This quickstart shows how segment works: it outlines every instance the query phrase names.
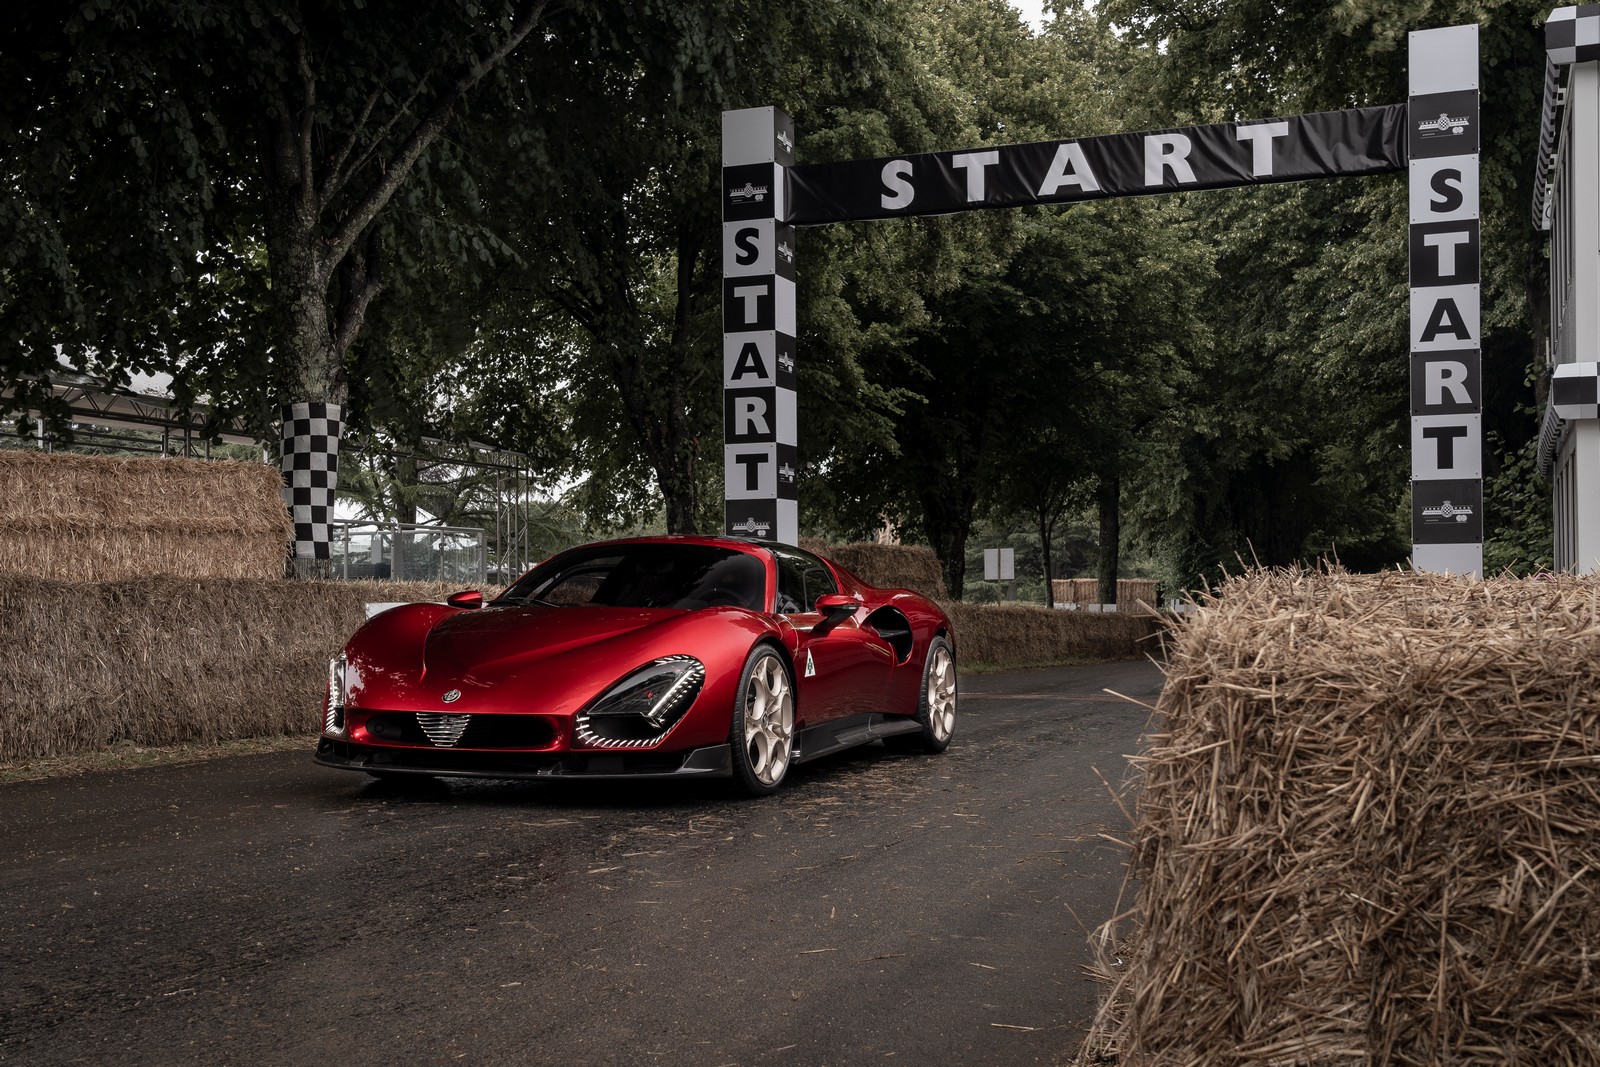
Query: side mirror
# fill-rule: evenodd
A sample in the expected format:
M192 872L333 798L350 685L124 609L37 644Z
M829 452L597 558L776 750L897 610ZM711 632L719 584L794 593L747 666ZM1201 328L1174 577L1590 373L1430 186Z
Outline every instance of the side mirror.
M821 637L854 615L861 606L861 600L846 594L834 593L819 596L815 603L815 610L823 615L822 620L811 629L812 637Z
M477 590L456 592L447 597L446 603L450 606L462 609L478 609L483 606L484 600L482 592Z

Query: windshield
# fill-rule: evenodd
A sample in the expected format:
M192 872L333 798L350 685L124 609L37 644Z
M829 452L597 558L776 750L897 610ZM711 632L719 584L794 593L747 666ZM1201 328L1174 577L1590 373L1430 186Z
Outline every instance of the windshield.
M594 606L695 609L717 606L735 606L764 611L765 567L757 556L735 550L701 545L662 543L592 545L559 555L527 574L492 603L499 604L537 603L552 606Z

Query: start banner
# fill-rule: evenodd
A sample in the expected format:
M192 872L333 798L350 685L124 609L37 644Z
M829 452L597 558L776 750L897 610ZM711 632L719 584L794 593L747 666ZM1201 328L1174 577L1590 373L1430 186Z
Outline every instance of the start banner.
M802 226L846 221L954 213L965 210L1076 202L1118 196L1164 193L1381 173L1403 169L1407 165L1406 104L1276 118L964 150L789 167L785 222Z

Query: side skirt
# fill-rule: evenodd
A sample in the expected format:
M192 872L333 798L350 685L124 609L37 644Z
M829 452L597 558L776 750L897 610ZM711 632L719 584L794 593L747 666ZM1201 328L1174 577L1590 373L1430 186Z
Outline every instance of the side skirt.
M830 721L799 731L796 736L793 762L799 763L895 735L915 732L923 728L914 718L880 713L868 713Z

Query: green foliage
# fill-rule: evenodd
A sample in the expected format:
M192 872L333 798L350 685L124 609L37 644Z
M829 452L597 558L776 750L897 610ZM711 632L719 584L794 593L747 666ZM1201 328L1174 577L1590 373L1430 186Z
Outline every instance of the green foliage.
M1554 569L1554 541L1551 482L1539 473L1537 458L1537 438L1532 438L1518 450L1511 450L1497 437L1491 437L1490 447L1499 458L1499 470L1484 480L1485 509L1491 524L1484 546L1485 575L1508 573L1524 577Z
M1048 33L1032 36L1003 0L862 0L759 6L736 0L580 2L537 9L538 28L457 92L472 65L511 43L538 5L510 0L299 5L291 0L83 0L19 15L0 75L0 367L18 409L63 413L36 384L58 360L120 380L136 370L174 373L180 400L205 393L217 413L267 427L281 401L319 390L346 400L350 424L414 454L423 438L487 441L528 455L543 498L572 486L570 510L590 530L658 523L676 532L721 527L719 117L724 108L778 104L793 114L805 163L1007 143L1404 100L1405 30L1474 18L1483 26L1484 369L1492 559L1526 570L1548 555L1548 520L1529 466L1528 368L1544 302L1539 243L1525 222L1543 58L1531 0L1315 4L1302 0L1061 0ZM888 519L936 546L959 593L974 528L1034 529L1038 572L1085 569L1084 509L1105 502L1100 568L1115 574L1126 546L1174 585L1194 583L1241 558L1284 564L1332 551L1357 569L1396 563L1407 555L1405 183L1400 176L807 229L799 242L799 380L802 528L861 537Z
M1402 175L1189 196L1199 232L1217 251L1217 270L1201 307L1212 338L1181 401L1190 419L1134 492L1141 539L1164 559L1168 581L1189 585L1215 576L1238 557L1279 565L1333 553L1356 570L1400 563L1408 556L1406 186ZM1101 19L1128 28L1131 42L1149 51L1166 122L1226 120L1404 101L1407 30L1471 21L1481 23L1483 137L1483 357L1489 484L1507 486L1535 429L1523 376L1538 352L1532 341L1544 303L1538 243L1527 221L1543 60L1537 23L1546 9L1525 1L1494 4L1316 4L1295 0L1180 0L1176 3L1110 0L1099 7ZM1519 557L1538 557L1539 526L1509 527L1491 510L1495 541ZM1505 519L1519 522L1532 511L1519 507ZM1507 497L1491 493L1491 509Z

